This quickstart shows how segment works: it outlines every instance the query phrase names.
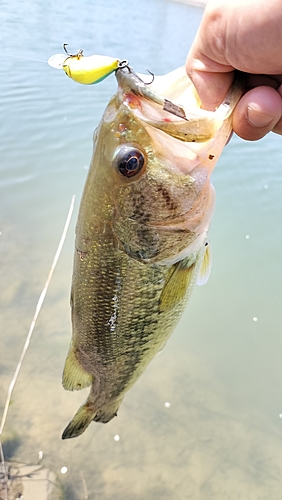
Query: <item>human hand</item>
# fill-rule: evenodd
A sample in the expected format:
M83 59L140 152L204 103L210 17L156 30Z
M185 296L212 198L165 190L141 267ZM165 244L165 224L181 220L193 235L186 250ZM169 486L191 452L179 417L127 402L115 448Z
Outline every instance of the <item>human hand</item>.
M207 5L196 37L187 58L186 66L187 72L196 87L204 109L214 110L223 100L234 78L234 69L244 72L244 94L240 100L233 114L233 129L237 135L248 140L258 140L271 131L282 134L282 61L281 53L282 45L282 7L281 0L210 0Z

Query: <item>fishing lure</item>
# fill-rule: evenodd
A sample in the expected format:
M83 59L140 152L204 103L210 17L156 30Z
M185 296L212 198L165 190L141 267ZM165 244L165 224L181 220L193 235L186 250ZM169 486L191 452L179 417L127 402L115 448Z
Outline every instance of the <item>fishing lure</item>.
M68 53L66 48L68 44L63 44L65 54L58 54L51 56L48 60L49 65L57 69L63 69L68 77L79 83L89 85L100 82L117 70L127 68L128 72L136 76L136 84L134 90L137 95L139 94L161 105L164 110L187 121L184 109L180 106L156 94L155 92L148 88L154 81L154 74L147 70L152 77L151 81L146 83L143 81L140 75L136 74L130 66L127 60L121 60L107 56L96 55L90 56L84 56L82 48L74 55Z
M48 60L49 65L57 69L63 69L68 77L79 83L87 85L94 84L102 81L103 80L119 68L129 65L127 61L120 61L119 59L108 56L95 55L91 56L83 56L83 50L81 49L74 55L68 53L66 48L67 44L64 44L63 47L66 54L58 54L51 56Z

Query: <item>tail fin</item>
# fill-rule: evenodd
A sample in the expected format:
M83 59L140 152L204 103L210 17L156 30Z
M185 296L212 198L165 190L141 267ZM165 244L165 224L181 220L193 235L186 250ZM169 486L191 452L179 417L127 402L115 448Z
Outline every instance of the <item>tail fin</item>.
M93 420L97 422L108 423L113 417L117 416L117 412L121 402L122 398L112 401L99 407L98 405L94 406L88 399L85 404L81 406L73 418L64 431L62 435L62 439L74 438L82 434L87 428L91 422Z
M65 429L62 435L62 439L74 438L80 435L84 432L91 422L95 416L96 411L93 413L87 402L81 406L71 421Z

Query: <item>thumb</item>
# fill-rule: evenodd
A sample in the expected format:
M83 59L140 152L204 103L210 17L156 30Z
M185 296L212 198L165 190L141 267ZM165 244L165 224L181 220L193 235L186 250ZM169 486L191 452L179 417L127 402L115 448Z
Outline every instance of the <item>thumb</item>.
M188 55L186 62L186 70L196 89L200 98L203 108L209 110L213 110L222 103L234 79L234 71L231 66L219 64L211 60L204 56L195 58L192 51Z

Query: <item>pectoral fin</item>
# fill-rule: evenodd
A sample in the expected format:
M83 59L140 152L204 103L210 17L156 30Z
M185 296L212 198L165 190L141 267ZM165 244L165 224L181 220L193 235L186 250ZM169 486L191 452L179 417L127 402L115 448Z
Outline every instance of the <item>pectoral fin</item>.
M210 275L212 262L210 244L206 241L205 251L202 262L197 280L197 285L202 285L206 284L208 280Z
M195 282L195 271L196 261L188 267L184 258L184 260L175 264L173 271L168 280L165 284L162 292L160 298L160 311L164 311L172 308L176 306L179 302L183 301L187 294L188 288L193 286Z
M84 388L89 387L92 383L92 376L82 368L77 359L74 352L73 348L71 347L67 356L64 368L62 381L63 387L67 390L80 390Z

